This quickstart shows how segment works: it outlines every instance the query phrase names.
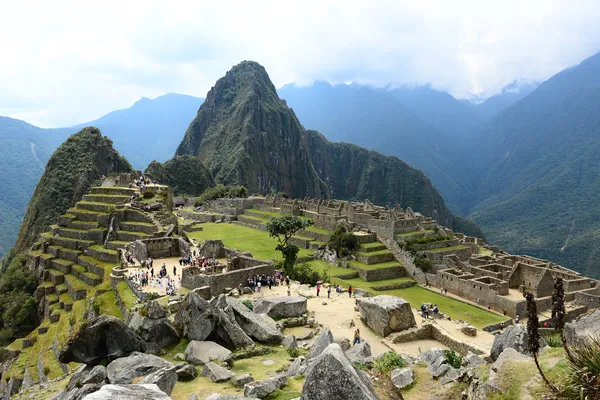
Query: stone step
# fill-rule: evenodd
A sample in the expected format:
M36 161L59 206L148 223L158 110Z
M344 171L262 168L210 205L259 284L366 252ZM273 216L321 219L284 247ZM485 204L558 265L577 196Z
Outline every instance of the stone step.
M72 261L61 259L56 259L52 260L52 269L58 270L59 271L64 274L69 274L71 271L71 267L74 263Z
M51 268L51 263L54 258L57 258L51 254L47 253L44 253L40 255L40 260L39 258L40 265L42 268L47 269Z
M95 221L71 221L67 226L68 228L82 230L88 230L96 228L99 228L99 223Z
M92 272L97 275L103 277L105 274L107 269L111 270L113 268L114 264L103 262L93 257L89 256L80 256L77 263L87 268L87 270Z
M151 223L131 221L124 221L119 224L120 230L134 232L140 232L148 234L152 234L158 231L158 229L155 225Z
M89 240L85 240L69 238L65 237L52 237L52 244L55 245L70 249L83 251L93 244L93 242Z
M68 210L68 213L74 215L78 221L87 222L98 222L98 217L103 216L107 216L108 214L104 212L98 212L85 209L72 208Z
M350 262L350 268L351 268L358 272L360 278L368 282L384 280L405 276L405 268L400 264L395 262L391 262L369 265L357 261Z
M121 195L130 196L136 193L136 189L131 188L121 187L113 186L115 187L101 186L96 186L91 188L91 194L98 195Z
M67 289L66 291L59 296L59 307L60 309L64 309L66 311L71 311L74 301L70 294L69 293ZM66 283L65 286L66 288Z
M110 241L106 243L106 248L113 250L117 250L121 248L124 248L130 244L130 242L122 241Z
M88 230L83 230L67 228L58 228L58 233L60 237L64 237L81 240L88 240Z
M379 242L373 242L369 243L361 244L359 251L362 253L366 253L375 252L383 250L386 250L386 246L383 243Z
M75 302L76 301L85 298L90 287L90 286L81 280L77 278L73 275L65 275L64 278L67 288L69 294Z
M60 226L69 226L70 223L76 219L76 216L73 214L68 213L61 216L59 216L57 223Z
M84 210L94 211L96 212L109 214L113 210L115 206L111 204L96 202L80 201L76 203L77 208Z
M361 262L369 265L382 263L394 260L393 254L387 250L382 250L378 251L366 253L358 252L356 254L357 259Z
M111 195L105 194L87 194L83 196L83 201L88 202L100 203L113 204L122 204L126 203L130 200L130 196L126 195L110 194Z
M238 215L238 221L243 224L247 226L262 230L266 230L266 220L253 217L244 215Z
M148 239L149 235L143 232L118 231L117 234L117 241L132 242L138 240Z
M55 304L59 302L59 298L57 294L50 294L45 297L47 306L49 306Z
M67 288L65 283L62 283L58 285L55 287L56 294L57 293L59 296L67 292Z
M50 269L46 270L46 280L50 281L53 285L57 285L63 283L64 281L64 273L55 269Z
M250 210L244 210L244 211L243 215L250 216L262 219L264 219L266 223L270 217L270 216L265 214Z
M106 249L99 245L90 246L87 250L88 254L89 255L101 261L111 263L115 263L115 264L119 263L118 253L114 250Z
M47 251L50 254L55 257L59 257L60 255L60 250L65 248L61 247L63 246L55 245L50 245L52 246L48 246Z
M90 286L96 286L102 283L103 279L101 275L96 274L88 270L88 268L78 264L73 264L72 267L71 274L77 278L81 280Z
M77 261L77 257L82 254L82 251L65 248L61 248L59 252L59 257L63 259L75 262Z

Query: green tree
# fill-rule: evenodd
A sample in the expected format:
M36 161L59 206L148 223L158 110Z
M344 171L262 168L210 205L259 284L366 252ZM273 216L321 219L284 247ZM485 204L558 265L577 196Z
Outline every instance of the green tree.
M358 250L360 244L357 236L346 230L345 226L339 224L336 229L329 238L328 245L329 248L335 251L338 257L343 257L348 255L352 252Z
M299 231L308 227L313 224L312 220L304 219L298 216L290 215L284 215L284 216L272 218L267 222L266 227L271 237L276 237L278 240L278 244L276 250L281 251L284 259L283 267L287 274L292 274L294 265L300 248L288 242L290 238Z

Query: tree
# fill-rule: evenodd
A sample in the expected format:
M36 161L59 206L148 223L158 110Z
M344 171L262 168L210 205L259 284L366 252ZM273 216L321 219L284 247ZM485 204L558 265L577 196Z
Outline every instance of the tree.
M553 294L552 295L552 322L555 330L560 332L562 344L566 354L569 360L574 364L574 360L568 345L567 345L564 333L565 317L566 313L564 303L564 291L563 280L561 277L557 277L555 281Z
M289 243L290 238L299 231L308 227L313 224L312 220L304 219L298 216L290 215L284 215L284 216L272 218L267 222L266 227L271 237L277 237L278 243L276 250L281 251L284 259L283 267L288 275L292 273L294 264L296 260L299 249L297 246Z
M527 326L528 340L527 347L530 353L533 355L536 366L541 376L545 383L555 394L558 390L546 377L539 364L538 355L540 347L539 343L540 339L539 329L539 322L537 314L537 306L533 294L529 292L526 292L522 295L525 297L527 304L527 319L528 317Z
M360 244L357 236L347 231L345 227L341 223L331 235L328 242L328 247L335 251L338 257L343 257L349 255L353 251L358 250Z

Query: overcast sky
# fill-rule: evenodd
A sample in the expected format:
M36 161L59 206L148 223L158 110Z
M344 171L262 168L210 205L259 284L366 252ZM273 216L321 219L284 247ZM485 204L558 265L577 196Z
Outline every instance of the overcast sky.
M217 79L233 65L244 59L254 60L264 65L278 88L293 81L304 85L317 80L384 85L388 83L428 84L462 98L478 95L489 97L516 79L541 81L566 67L574 65L600 50L600 8L597 0L553 1L549 0L403 1L272 1L132 1L24 1L2 1L0 9L0 114L21 119L42 127L68 126L93 120L112 110L127 107L143 96L152 98L170 92L204 96Z

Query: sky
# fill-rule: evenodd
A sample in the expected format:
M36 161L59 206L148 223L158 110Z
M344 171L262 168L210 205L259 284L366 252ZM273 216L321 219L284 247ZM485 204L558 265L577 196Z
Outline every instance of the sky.
M0 3L0 115L21 119L41 127L69 126L93 120L111 111L128 107L143 96L153 98L166 93L181 93L204 97L215 81L241 60L254 60L264 65L277 88L292 82L306 86L317 79L333 83L350 82L380 86L388 84L415 85L430 84L433 88L449 92L458 98L491 97L513 81L542 81L600 51L600 8L595 0L559 1L543 0L463 1L459 0L391 1L311 1L227 1L152 1L32 1L25 0Z

